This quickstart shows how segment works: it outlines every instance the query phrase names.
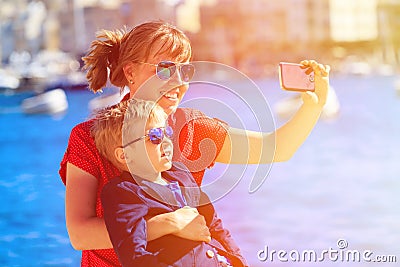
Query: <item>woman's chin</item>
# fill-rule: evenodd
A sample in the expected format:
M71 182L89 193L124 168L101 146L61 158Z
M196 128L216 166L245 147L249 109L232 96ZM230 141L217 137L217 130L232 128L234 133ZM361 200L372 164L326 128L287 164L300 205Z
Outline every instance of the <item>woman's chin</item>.
M164 111L168 114L170 114L175 111L178 106L180 102L180 99L174 99L172 100L168 98L164 97L157 103L164 109Z
M166 114L168 114L168 115L173 113L177 109L177 105L170 105L168 106L162 106L163 109Z

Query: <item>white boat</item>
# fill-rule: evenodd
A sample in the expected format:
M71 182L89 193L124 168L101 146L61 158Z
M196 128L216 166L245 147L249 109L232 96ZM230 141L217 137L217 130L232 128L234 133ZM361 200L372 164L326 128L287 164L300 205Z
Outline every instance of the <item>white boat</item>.
M28 52L14 53L10 56L10 61L9 68L16 73L20 82L18 89L20 91L33 91L37 93L41 93L53 89L63 88L67 90L72 89L79 89L87 87L87 82L84 74L79 70L80 66L79 62L70 54L60 51L42 50L32 58Z
M100 109L110 106L114 105L120 102L127 93L129 93L129 88L125 87L123 92L121 93L118 88L116 88L112 87L107 94L104 94L94 98L94 99L90 100L88 106L90 111L94 111Z
M275 104L274 109L277 114L281 118L288 119L294 115L303 103L300 94L297 94L293 97L285 98ZM331 119L337 117L339 113L340 108L340 104L338 98L334 89L330 87L328 92L327 101L323 109L321 116L322 119Z
M397 77L397 81L396 79L394 83L395 90L397 95L400 96L400 77L398 79Z
M66 95L63 89L55 89L53 90L44 92L44 93L31 97L27 98L22 101L21 107L23 112L29 114L56 114L64 112L68 109L68 103Z
M19 87L20 83L19 79L15 73L10 70L0 68L0 90L9 90L14 91Z

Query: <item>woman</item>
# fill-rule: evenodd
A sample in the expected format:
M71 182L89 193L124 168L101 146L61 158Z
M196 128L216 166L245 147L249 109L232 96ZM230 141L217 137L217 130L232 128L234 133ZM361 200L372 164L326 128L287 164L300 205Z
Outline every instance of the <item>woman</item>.
M109 79L112 84L120 88L129 87L130 93L126 98L133 97L148 98L157 97L159 105L170 115L170 124L179 135L179 140L173 140L179 151L176 159L184 163L195 162L203 167L192 170L195 180L200 184L206 167L212 166L213 162L251 164L284 161L288 160L305 140L317 121L325 103L329 84L329 66L325 66L312 61L303 61L302 64L313 69L315 73L315 92L302 93L303 105L290 121L273 133L261 133L232 128L216 119L209 118L195 109L176 109L187 90L193 69L187 64L192 56L190 41L181 31L166 23L158 21L144 23L135 27L130 31L102 31L92 43L90 50L84 59L90 89L96 92L101 91ZM90 131L93 121L89 120L75 126L71 133L67 150L61 163L60 175L66 186L66 223L71 242L75 249L82 250L82 266L119 266L118 260L114 252L104 223L100 195L103 186L112 178L120 175L119 171L108 161L100 156L97 150ZM173 234L183 238L198 241L210 241L210 234L203 217L199 215L196 209L183 208L173 212L156 216L147 220L147 239L152 240L168 234ZM200 142L205 139L212 140L211 147L215 148L203 158L199 148ZM275 151L263 151L261 147L272 147L276 145ZM140 95L136 96L140 88L150 82L151 85L140 91Z

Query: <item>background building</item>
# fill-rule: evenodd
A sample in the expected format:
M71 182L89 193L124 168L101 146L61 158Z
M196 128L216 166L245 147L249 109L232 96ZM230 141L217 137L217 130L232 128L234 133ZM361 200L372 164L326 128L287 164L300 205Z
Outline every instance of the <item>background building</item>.
M314 58L318 60L335 64L351 57L364 61L378 62L395 66L400 65L399 52L400 35L399 33L400 1L392 0L351 1L345 0L150 0L119 0L115 1L93 0L33 0L1 0L2 8L0 12L1 30L1 45L0 49L2 61L6 62L12 51L26 50L33 54L42 49L57 49L74 54L78 57L86 51L98 30L120 28L126 25L130 27L146 20L161 19L176 24L187 32L191 39L194 47L194 59L216 61L237 67L254 75L268 74L271 70L271 66L280 61L298 61L304 58Z

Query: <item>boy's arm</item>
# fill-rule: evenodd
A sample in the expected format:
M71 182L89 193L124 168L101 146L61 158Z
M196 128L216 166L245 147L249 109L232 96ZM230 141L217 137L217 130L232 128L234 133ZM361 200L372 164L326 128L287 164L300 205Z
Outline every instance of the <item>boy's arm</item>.
M101 198L104 211L104 219L112 244L122 266L166 266L159 262L156 255L146 250L147 242L147 225L144 218L148 212L148 207L136 193L134 189L128 185L110 183L103 188Z
M245 259L242 255L239 247L236 243L228 230L223 227L222 220L218 217L214 207L211 203L207 195L202 191L201 196L201 203L209 203L198 207L199 214L200 212L205 218L211 234L212 238L218 241L224 248L227 252L236 257L230 257L227 255L233 266L248 266L248 265Z
M154 240L168 234L172 234L182 238L194 241L199 241L210 242L211 238L210 233L205 220L203 216L199 214L198 210L196 208L184 207L172 212L157 215L148 219L147 220L147 240L149 241Z

